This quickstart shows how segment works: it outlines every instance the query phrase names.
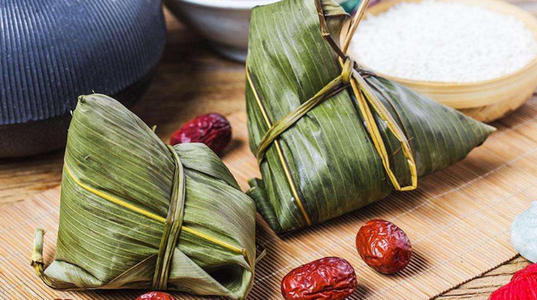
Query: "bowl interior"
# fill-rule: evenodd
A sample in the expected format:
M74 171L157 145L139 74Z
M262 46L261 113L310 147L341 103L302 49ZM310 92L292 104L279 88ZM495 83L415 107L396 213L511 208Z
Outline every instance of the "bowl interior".
M494 0L435 0L445 2L455 2L475 6L480 6L499 13L512 16L519 20L532 32L535 39L537 40L537 19L528 12L521 9L516 6L502 1ZM525 66L515 72L501 76L496 78L483 81L469 82L449 82L413 80L389 75L377 72L375 72L381 76L399 82L414 86L442 87L465 86L475 86L486 85L520 75L530 69L534 68L537 64L537 56ZM367 19L368 15L378 15L386 11L396 4L403 2L420 2L424 0L389 0L391 1L382 2L369 8L364 19ZM365 63L358 61L358 63L368 69L375 71L374 69L368 67Z

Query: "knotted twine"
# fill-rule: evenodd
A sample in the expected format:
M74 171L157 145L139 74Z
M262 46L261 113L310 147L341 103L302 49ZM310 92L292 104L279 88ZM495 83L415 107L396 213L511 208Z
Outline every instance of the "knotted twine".
M174 159L175 169L173 180L172 191L164 232L161 240L152 284L152 289L157 290L163 290L167 289L167 284L170 271L169 269L182 225L184 213L185 194L185 176L183 166L176 152L171 145L167 145Z
M303 103L294 110L278 121L271 123L266 110L255 88L247 66L246 70L247 80L262 114L266 124L269 128L265 133L258 146L256 156L259 165L263 162L267 150L274 145L293 196L307 224L312 225L291 175L278 140L283 133L319 104L350 87L356 100L361 114L366 124L366 128L380 157L385 171L395 190L400 191L408 191L416 189L418 176L415 160L406 135L384 105L376 95L363 76L373 74L364 70L347 55L348 48L369 3L369 0L363 0L350 23L348 31L345 36L342 47L334 41L328 27L321 0L315 0L320 23L321 35L329 44L337 56L342 70L340 75L323 87L312 97ZM390 165L389 156L376 121L372 112L371 106L379 118L387 124L387 128L401 144L401 148L410 172L411 184L407 186L401 186Z

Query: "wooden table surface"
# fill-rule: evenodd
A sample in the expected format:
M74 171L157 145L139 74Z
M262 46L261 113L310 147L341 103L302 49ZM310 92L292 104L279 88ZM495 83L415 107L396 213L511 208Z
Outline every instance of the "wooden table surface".
M245 109L244 92L244 68L242 64L226 60L212 52L206 42L186 28L167 12L168 42L164 56L158 68L156 78L143 98L132 110L149 124L158 124L157 134L167 141L172 132L184 122L201 113L214 112L228 114ZM29 158L0 160L0 207L26 198L42 191L57 186L60 182L63 151L55 152ZM490 293L509 281L513 273L530 264L525 259L518 257L507 263L438 297L442 300L477 299L487 299ZM531 1L525 5L533 6L537 2Z

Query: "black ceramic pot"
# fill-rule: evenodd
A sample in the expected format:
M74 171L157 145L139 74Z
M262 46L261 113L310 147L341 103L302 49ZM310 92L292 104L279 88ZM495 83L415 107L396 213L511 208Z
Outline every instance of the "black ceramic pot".
M5 0L0 3L0 158L26 156L61 148L65 143L70 113L76 104L78 95L96 92L114 96L128 106L135 104L148 85L163 51L165 43L165 25L160 0Z

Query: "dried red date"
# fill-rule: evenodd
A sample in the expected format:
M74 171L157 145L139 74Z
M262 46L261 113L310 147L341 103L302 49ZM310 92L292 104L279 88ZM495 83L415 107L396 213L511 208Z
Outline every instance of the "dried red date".
M173 296L167 293L157 291L153 291L144 294L136 298L136 300L176 300Z
M384 220L371 220L361 227L356 237L356 245L358 252L366 264L378 271L385 274L393 274L405 268L410 261L412 253L410 241L404 231L392 223Z
M173 145L183 143L203 143L213 150L216 154L221 155L224 148L228 145L231 140L231 127L229 121L222 115L215 113L209 113L211 114L202 115L195 118L186 123L171 135L170 144Z
M293 299L296 300L339 300L344 299L352 294L357 285L356 275L352 266L344 259L333 257L327 257L309 263L292 270L283 279L281 285L282 296L287 300Z

